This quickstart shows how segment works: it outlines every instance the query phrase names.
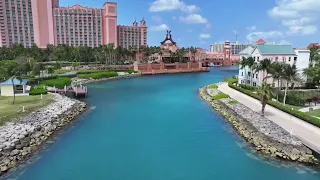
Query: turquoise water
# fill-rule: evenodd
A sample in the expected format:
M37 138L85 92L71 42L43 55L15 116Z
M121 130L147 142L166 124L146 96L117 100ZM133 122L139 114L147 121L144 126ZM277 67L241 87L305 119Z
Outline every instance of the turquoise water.
M71 126L58 136L53 144L48 145L47 149L40 153L36 161L27 165L13 174L12 178L31 180L89 180L93 179L116 180L227 180L268 180L272 179L309 180L320 179L320 175L315 171L302 166L270 162L253 153L225 120L198 97L198 88L211 83L219 82L225 77L237 74L236 70L221 68L215 69L208 73L169 75L150 76L93 84L89 86L89 96L87 100L91 107L90 111L81 117Z

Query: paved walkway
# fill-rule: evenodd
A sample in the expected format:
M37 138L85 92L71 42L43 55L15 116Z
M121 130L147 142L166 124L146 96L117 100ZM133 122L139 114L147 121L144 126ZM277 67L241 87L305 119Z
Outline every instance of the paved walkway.
M301 140L304 144L318 153L320 153L320 128L314 126L304 121L282 111L275 108L271 106L267 105L265 111L265 117L274 122L295 136ZM228 95L232 98L243 104L253 110L260 113L261 111L261 103L257 100L240 92L229 87L227 83L223 83L218 86L218 90Z

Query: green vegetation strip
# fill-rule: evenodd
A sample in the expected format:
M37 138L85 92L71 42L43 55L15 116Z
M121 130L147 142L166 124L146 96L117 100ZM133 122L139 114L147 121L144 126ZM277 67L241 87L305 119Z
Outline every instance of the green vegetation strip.
M231 100L233 101L229 101L228 104L232 105L237 104L239 103L235 100Z
M93 73L85 74L80 74L76 77L83 79L98 79L107 78L114 77L118 76L117 72L97 72Z
M67 77L58 77L60 78L45 80L40 82L41 85L44 85L52 87L60 88L60 89L64 88L65 85L68 86L70 85L72 81L71 78Z
M276 108L294 116L305 121L318 127L320 127L320 119L318 119L306 113L293 109L293 110L289 107L288 106L284 106L278 102L268 101L267 103L272 106ZM229 87L230 87L245 94L258 100L260 100L260 97L256 94L252 93L250 90L244 89L235 85L231 84L233 83L228 83Z
M14 97L8 97L0 96L0 126L7 122L14 120L14 119L19 117L19 118L23 117L27 115L33 111L35 111L45 106L46 106L54 101L51 97L50 95L43 95L43 99L41 99L41 96L17 96L14 104L12 104L13 98ZM22 112L22 109L24 105L25 111L26 112Z
M215 84L212 84L207 87L210 89L217 89L219 87Z
M229 98L229 95L225 94L221 92L219 92L219 93L211 98L214 100L218 100L222 99Z

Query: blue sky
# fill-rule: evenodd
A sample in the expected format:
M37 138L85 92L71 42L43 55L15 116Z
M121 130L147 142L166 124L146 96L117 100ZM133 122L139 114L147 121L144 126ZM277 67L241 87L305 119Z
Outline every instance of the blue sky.
M118 25L130 25L136 19L140 21L143 17L147 21L148 29L148 44L154 46L158 46L165 36L165 30L169 28L172 32L172 36L179 46L195 46L209 49L209 45L218 42L222 42L226 40L235 41L237 34L239 43L255 42L258 39L262 38L269 42L291 44L295 47L305 47L311 42L320 42L320 35L319 31L320 21L320 0L232 0L228 1L206 0L114 0L118 5ZM60 0L60 5L65 6L79 4L86 6L101 8L105 0Z

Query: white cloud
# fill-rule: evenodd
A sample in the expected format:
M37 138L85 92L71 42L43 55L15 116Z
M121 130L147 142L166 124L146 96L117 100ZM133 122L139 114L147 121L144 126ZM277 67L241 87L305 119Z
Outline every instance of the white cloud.
M187 32L191 33L193 31L189 29Z
M296 19L282 20L282 24L285 26L294 26L307 24L313 21L313 18L309 17L301 17L303 18Z
M234 33L232 34L238 35L240 33L236 30L231 31Z
M203 39L207 39L211 37L211 35L209 34L200 34L200 38Z
M269 15L270 16L278 20L281 20L282 24L288 28L287 35L310 35L316 33L318 29L317 25L319 25L317 21L320 17L319 8L320 10L320 0L278 0L275 7L274 7L268 11Z
M175 15L174 17L173 15L172 20L176 20L177 19Z
M193 5L188 5L183 2L184 1L176 0L156 0L150 5L149 10L151 12L160 12L165 11L180 10L183 12L189 13L193 13L199 10L199 9L197 6Z
M246 36L247 40L248 40L252 42L262 38L263 39L268 39L272 38L279 37L283 36L283 33L278 31L267 31L265 32L252 32L250 33Z
M248 31L255 31L256 30L256 26L252 25L254 26L250 26L246 28Z
M202 17L201 15L197 14L191 14L185 17L180 16L180 21L187 24L204 24L208 23L208 20L207 19Z
M152 21L156 23L162 23L162 21L163 21L161 17L157 16L152 16Z
M311 25L307 25L309 26L293 26L289 27L289 30L287 32L288 35L294 35L298 34L303 35L311 35L317 33L318 29L317 26Z
M170 28L165 24L160 24L162 25L152 26L149 28L153 31L160 31L169 30Z
M204 41L200 41L200 44L206 44L208 42Z

